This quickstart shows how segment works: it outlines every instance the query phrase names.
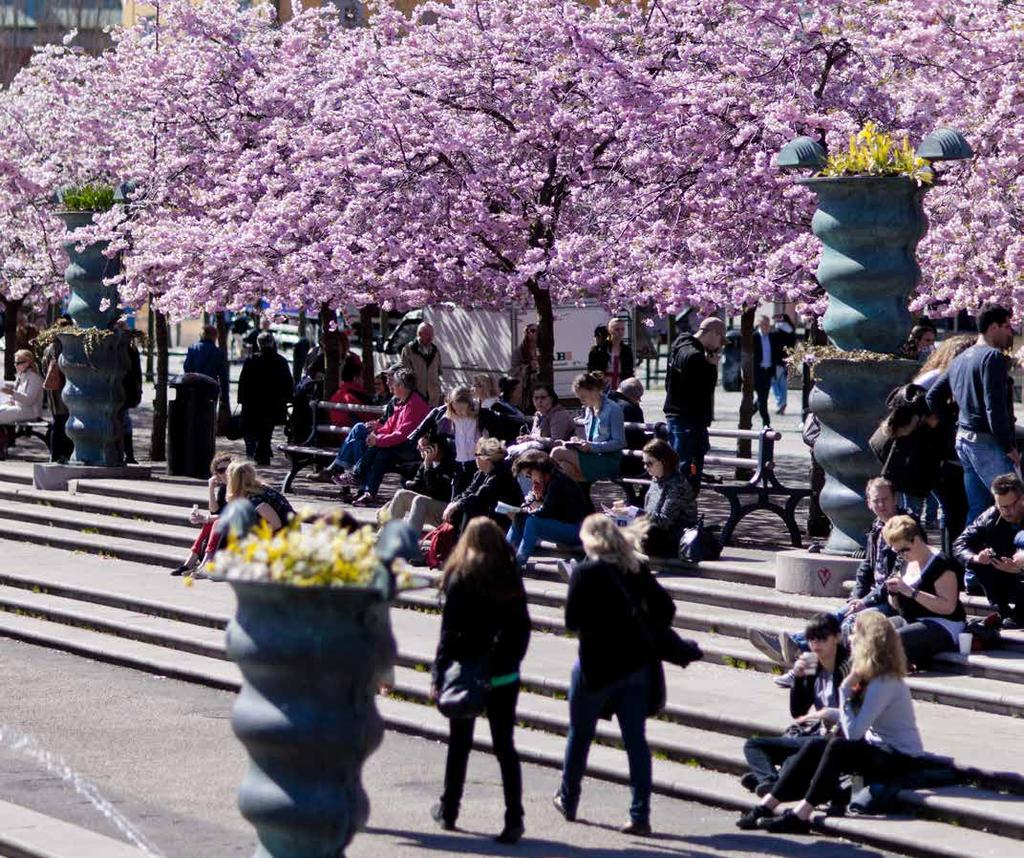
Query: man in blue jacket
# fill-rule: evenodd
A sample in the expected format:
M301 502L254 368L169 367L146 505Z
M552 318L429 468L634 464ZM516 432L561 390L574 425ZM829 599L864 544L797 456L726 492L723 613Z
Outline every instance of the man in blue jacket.
M224 351L217 344L217 328L212 325L205 325L200 340L188 348L184 364L184 372L205 375L219 382L222 402L225 408L230 408L229 389L228 358Z

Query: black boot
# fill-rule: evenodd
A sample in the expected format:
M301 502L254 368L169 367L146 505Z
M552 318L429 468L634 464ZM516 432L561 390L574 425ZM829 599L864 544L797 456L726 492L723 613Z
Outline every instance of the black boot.
M133 436L131 432L126 432L123 437L124 455L125 464L131 465L138 464L134 455Z
M438 801L432 807L430 813L433 820L440 826L442 830L448 831L455 830L456 826L456 815L450 814L445 807L442 801Z
M496 842L504 844L514 844L518 842L524 834L525 830L521 813L512 815L506 813L504 827L501 833L494 838Z

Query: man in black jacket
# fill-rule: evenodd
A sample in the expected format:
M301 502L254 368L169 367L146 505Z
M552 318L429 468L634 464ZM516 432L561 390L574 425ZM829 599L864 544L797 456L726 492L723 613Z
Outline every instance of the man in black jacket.
M754 388L757 399L757 408L764 427L771 426L769 402L772 383L781 360L781 347L776 333L771 329L771 321L768 316L762 315L759 320L759 330L755 332L753 339Z
M842 644L839 620L832 614L822 613L814 616L804 630L812 653L802 655L794 667L796 678L790 690L790 711L794 721L781 737L756 737L746 740L744 753L751 770L741 778L741 785L760 796L768 794L774 786L782 766L808 741L825 735L839 722L838 699L839 689L849 669L849 652Z
M1014 473L999 475L992 483L991 490L995 503L973 521L953 543L953 552L965 569L972 572L981 585L990 604L999 612L1004 630L1024 627L1024 554L1019 544L1024 533L1024 485Z
M414 533L419 534L425 524L437 525L441 522L444 511L451 499L455 474L454 458L447 440L434 434L426 433L417 440L417 450L423 462L412 479L403 483L403 488L396 492L389 505L378 512L378 521L382 523L392 518L404 519Z
M679 469L693 484L695 492L699 492L705 454L709 448L708 428L713 420L714 392L717 381L717 368L725 342L725 325L720 318L710 317L703 320L695 333L682 334L673 342L666 380L666 397L664 407L670 442L680 459Z
M644 391L643 383L635 377L626 377L619 385L617 389L608 394L608 398L622 406L626 423L646 423L641 403ZM644 429L627 429L625 433L627 450L641 450L650 438ZM624 456L621 465L621 475L628 477L639 477L643 472L642 458Z

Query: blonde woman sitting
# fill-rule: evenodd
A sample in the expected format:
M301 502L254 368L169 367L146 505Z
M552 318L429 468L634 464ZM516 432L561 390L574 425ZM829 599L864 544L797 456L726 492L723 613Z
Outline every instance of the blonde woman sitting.
M0 458L6 458L7 450L14 438L14 430L8 427L18 422L36 420L41 417L44 395L43 380L39 372L33 353L27 349L19 349L15 354L16 379L12 382L4 382L0 390L4 395L3 401L0 405Z

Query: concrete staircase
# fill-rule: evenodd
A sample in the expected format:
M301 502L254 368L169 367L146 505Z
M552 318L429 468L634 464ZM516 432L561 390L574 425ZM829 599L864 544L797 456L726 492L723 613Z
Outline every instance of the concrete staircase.
M189 588L166 572L182 560L196 531L185 522L192 503L205 503L205 487L197 481L156 479L149 483L81 482L68 494L32 490L27 468L13 462L0 465L0 634L147 671L225 689L238 688L239 673L223 654L223 629L235 606L229 586L201 580ZM754 798L739 787L736 776L743 771L742 738L780 732L788 721L787 696L770 681L777 669L745 640L748 628L797 630L807 616L836 602L775 593L770 553L729 549L722 560L691 570L668 568L659 575L678 605L676 624L705 649L707 660L685 670L667 667L668 706L648 727L659 792L736 809L750 807ZM972 785L903 794L908 815L883 819L821 818L824 831L888 849L915 854L1024 856L1024 778L1019 760L1024 749L1024 636L1011 636L1004 649L964 659L950 655L937 670L910 679L926 748L951 757L972 778ZM566 588L555 572L552 554L531 565L526 582L535 632L523 669L524 691L520 699L518 743L526 760L560 766L568 720L565 698L576 642L565 634L562 616ZM393 694L379 701L390 728L444 739L448 725L428 703L429 667L439 630L435 591L405 593L391 613L400 654ZM602 724L590 763L590 774L626 783L627 767L614 725ZM980 600L970 599L973 614L986 611ZM487 748L486 730L479 730L477 744ZM369 520L373 511L355 510ZM586 817L586 790L580 815Z

